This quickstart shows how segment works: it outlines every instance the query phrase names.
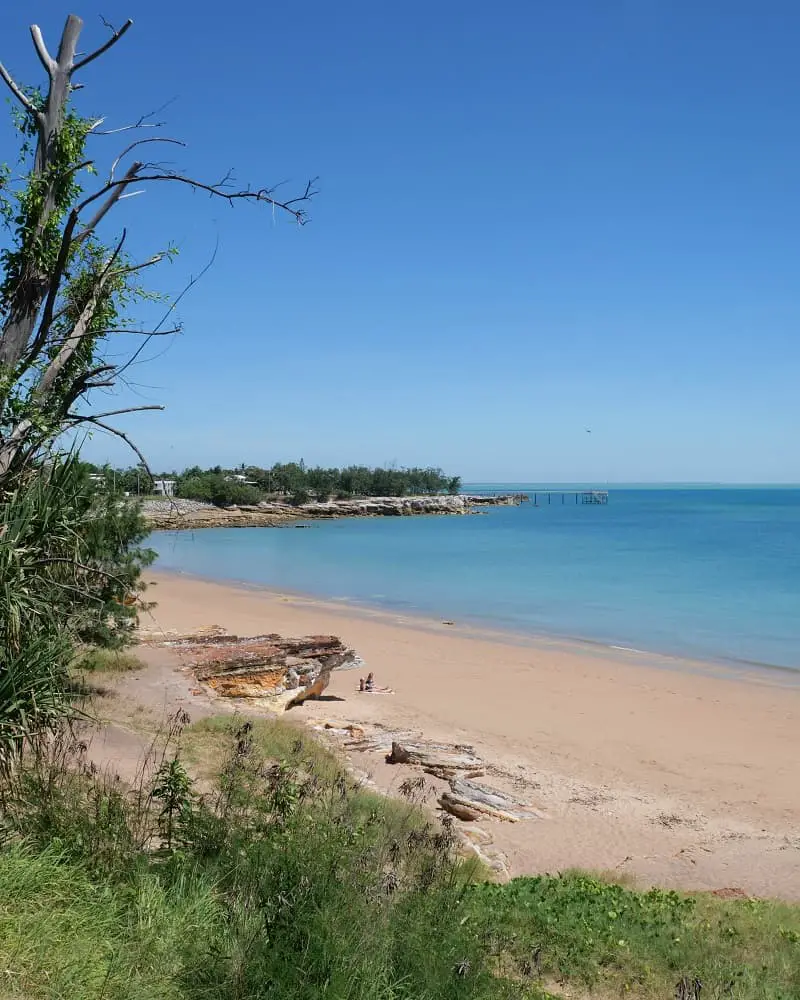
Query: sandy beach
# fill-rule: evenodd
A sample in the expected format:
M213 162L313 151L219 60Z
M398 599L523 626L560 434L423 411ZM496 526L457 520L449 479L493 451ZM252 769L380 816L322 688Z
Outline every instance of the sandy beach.
M429 738L471 744L495 769L497 787L514 788L543 813L545 818L513 824L492 823L492 838L515 875L578 867L611 870L643 883L702 890L740 889L749 894L800 899L800 798L796 792L795 757L800 737L800 690L788 676L755 672L734 676L715 666L575 643L509 636L301 597L150 572L153 585L146 596L158 604L142 623L149 631L187 631L214 624L241 635L277 632L285 635L336 634L363 657L379 684L392 688L393 694L362 695L353 672L334 673L326 700L295 709L291 718L313 724L379 723L389 727L419 731ZM390 789L403 775L376 755L354 754L354 765L369 772L377 784Z

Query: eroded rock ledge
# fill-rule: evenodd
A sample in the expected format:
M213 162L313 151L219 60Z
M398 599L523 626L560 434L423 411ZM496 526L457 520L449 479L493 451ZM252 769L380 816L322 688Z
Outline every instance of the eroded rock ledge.
M269 699L275 708L289 708L322 694L329 682L333 669L351 669L364 664L361 658L337 637L330 635L315 635L296 638L286 638L276 634L242 637L212 630L208 635L145 637L145 642L179 650L186 665L190 667L198 681L220 697L244 699Z
M380 497L310 502L299 507L280 502L265 501L256 506L221 508L199 502L180 499L148 499L143 501L143 513L149 524L156 529L194 529L203 527L252 526L280 526L308 520L348 517L409 516L418 515L464 515L472 513L480 506L518 505L523 498L519 495L512 494L504 496L444 495L405 497Z

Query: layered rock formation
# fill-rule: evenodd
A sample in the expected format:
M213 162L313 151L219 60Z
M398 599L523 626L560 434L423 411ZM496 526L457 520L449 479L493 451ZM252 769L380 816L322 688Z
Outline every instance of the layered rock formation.
M275 634L246 637L224 634L211 634L148 640L152 643L180 650L182 659L193 671L198 681L208 687L218 696L229 698L268 698L289 707L321 694L327 686L332 670L363 666L363 661L336 636L322 635L288 638Z

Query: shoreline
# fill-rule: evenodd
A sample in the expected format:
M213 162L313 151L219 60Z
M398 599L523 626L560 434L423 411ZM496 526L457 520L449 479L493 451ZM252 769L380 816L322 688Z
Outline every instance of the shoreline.
M359 725L423 733L426 739L471 744L490 765L492 780L508 789L521 789L546 819L492 824L493 843L506 856L511 874L531 874L574 867L613 870L643 884L707 890L736 886L753 895L800 899L800 804L797 800L794 761L800 724L800 692L765 682L761 670L737 677L696 672L691 662L660 658L662 669L652 669L655 658L604 647L512 638L440 622L251 587L210 582L180 574L146 573L159 585L145 596L159 604L142 624L152 632L187 632L216 623L241 636L277 632L284 636L334 633L364 658L365 666L393 694L359 696L353 672L334 672L325 700L307 703L288 717L315 727ZM351 763L387 791L396 791L403 770L385 763L381 754L349 753ZM220 711L236 710L237 702L220 703ZM242 710L261 710L257 704L243 703Z
M526 631L510 626L506 628L490 620L483 621L473 617L444 624L443 620L424 610L378 603L344 597L340 598L275 587L245 580L216 578L181 570L162 568L155 566L146 572L162 577L197 581L253 593L263 593L276 598L288 597L293 600L326 609L329 613L384 619L398 625L401 619L407 619L410 627L440 629L444 627L453 633L477 639L545 650L554 649L586 655L619 656L620 661L651 669L668 670L796 690L800 690L800 670L793 667L722 656L704 657L632 647L597 639L540 631Z
M263 501L256 505L220 507L209 503L173 497L161 498L144 498L141 502L142 516L153 531L186 531L224 527L273 527L304 526L302 522L348 518L443 516L463 516L477 513L482 506L518 506L529 498L520 494L479 495L475 494L427 494L403 496L316 500L295 506L284 501Z

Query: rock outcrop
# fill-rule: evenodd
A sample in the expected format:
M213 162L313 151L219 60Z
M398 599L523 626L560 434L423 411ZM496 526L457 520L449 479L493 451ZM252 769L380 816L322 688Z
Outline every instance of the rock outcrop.
M179 529L233 526L284 526L298 521L347 517L411 516L418 515L464 515L474 512L476 507L519 504L523 498L517 494L507 496L439 495L403 497L379 497L316 501L297 506L275 501L264 501L258 505L226 508L178 498L147 499L142 502L143 515L154 529Z
M287 707L322 694L334 669L350 669L363 665L363 661L336 636L322 635L288 638L275 634L246 637L224 634L211 634L148 640L155 644L177 649L198 680L219 696L229 698L269 698L280 704L282 696L289 695Z
M450 790L443 792L438 802L445 811L464 821L473 821L485 818L514 822L524 819L544 819L544 814L525 803L520 802L495 789L488 788L469 780L455 778L450 781Z

